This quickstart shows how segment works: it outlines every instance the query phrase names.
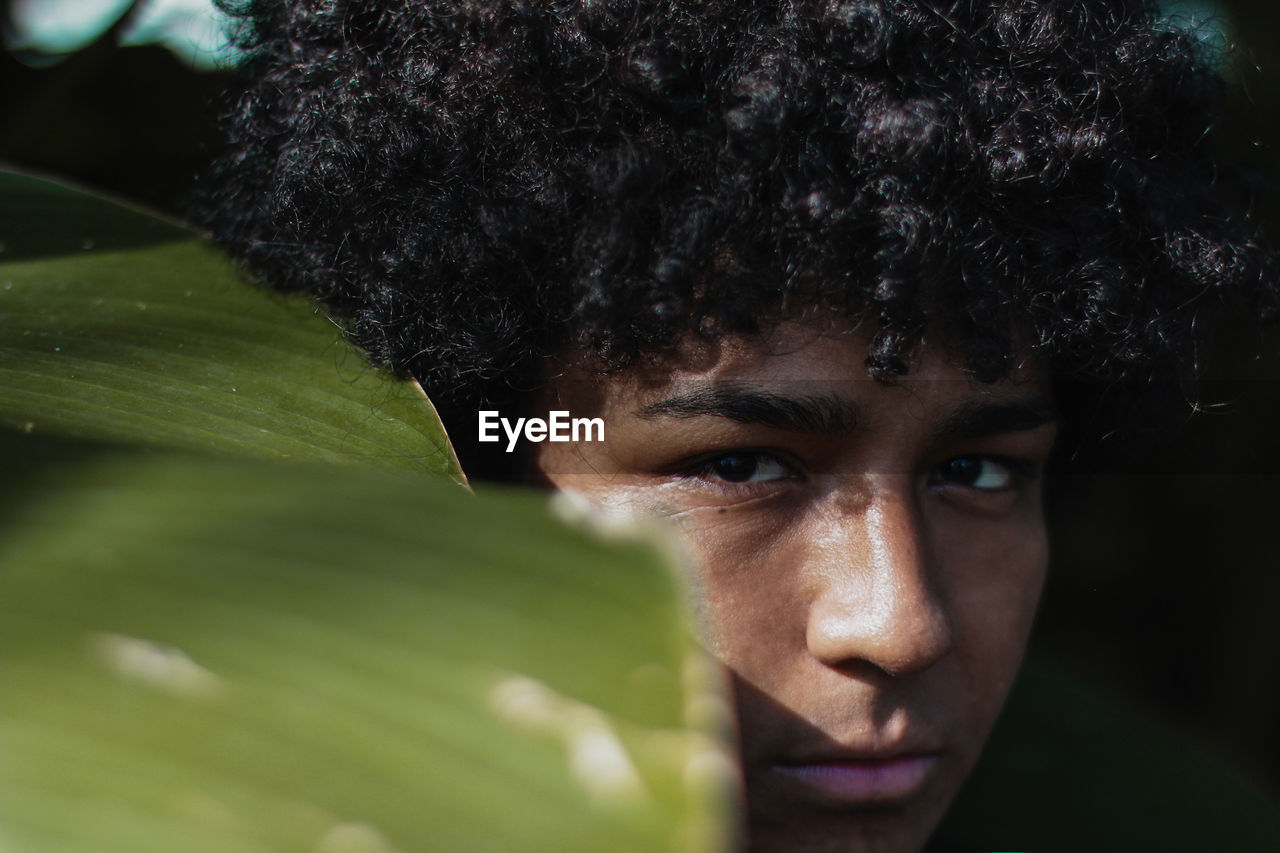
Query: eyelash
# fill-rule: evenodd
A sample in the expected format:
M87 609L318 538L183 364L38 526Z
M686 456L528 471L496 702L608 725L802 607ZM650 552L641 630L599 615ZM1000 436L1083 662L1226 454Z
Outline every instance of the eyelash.
M794 478L795 468L775 453L757 450L735 450L717 454L697 462L685 470L684 476L730 487L749 487ZM724 472L717 469L717 465L731 459L747 459L753 462L750 473L742 480L733 480L726 478ZM760 466L771 462L784 472L782 476L777 476L764 480L752 482L750 478L756 475Z
M995 494L1014 490L1024 483L1038 479L1040 475L1036 464L1028 460L989 454L970 454L948 458L930 470L928 484L941 486L954 485L980 493ZM791 479L797 476L795 467L775 453L757 450L735 450L704 458L684 470L683 476L731 488L751 487ZM946 472L953 466L974 462L984 465L993 464L1002 468L1007 475L1006 485L982 486L959 481L967 475L958 476L956 471ZM731 459L748 459L753 463L743 480L728 479L720 465ZM772 463L783 472L782 476L772 476L767 479L752 482L752 478L758 474L760 465ZM988 472L980 471L973 478L979 481Z
M928 482L932 485L957 485L980 493L995 494L1014 490L1024 483L1038 479L1039 473L1037 466L1028 460L989 454L970 454L950 458L940 463L930 473ZM949 479L943 473L948 467L969 462L997 465L1007 473L1007 484L998 486L981 486ZM981 472L976 479L981 479Z

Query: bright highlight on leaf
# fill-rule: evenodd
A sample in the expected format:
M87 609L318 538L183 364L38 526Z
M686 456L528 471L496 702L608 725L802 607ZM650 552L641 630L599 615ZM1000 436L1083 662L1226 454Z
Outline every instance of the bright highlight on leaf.
M210 697L218 695L225 688L221 679L196 663L180 649L164 646L141 639L112 633L105 633L90 638L93 649L106 666L125 678L167 689L176 693L194 697Z

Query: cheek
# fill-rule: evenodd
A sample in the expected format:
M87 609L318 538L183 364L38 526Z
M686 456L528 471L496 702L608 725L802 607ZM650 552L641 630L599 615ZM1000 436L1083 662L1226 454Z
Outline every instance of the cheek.
M690 498L680 487L602 482L598 476L556 476L556 486L584 497L603 513L618 519L655 518L674 525L692 564L689 579L691 607L703 645L721 662L742 673L773 671L784 664L782 657L804 639L804 620L796 614L804 605L804 594L796 582L803 574L794 532L797 509L785 500L762 499L728 507L689 507Z
M803 654L806 646L806 618L820 574L812 570L818 541L803 521L803 509L778 504L726 510L706 509L687 510L670 516L678 525L698 568L694 580L700 625L709 648L723 663L759 683L781 683L792 670L804 670ZM947 671L977 717L995 717L1016 675L1035 615L1048 564L1047 536L1039 511L983 522L967 518L935 518L927 523L930 554L926 571L944 606L956 639L951 658L939 668Z
M784 506L766 512L707 509L688 510L674 517L696 565L694 581L705 642L718 659L739 671L756 668L803 636L803 622L783 617L800 606L803 596L793 581L801 575L795 566L791 515Z
M993 720L1011 687L1027 643L1047 571L1048 545L1043 520L1037 516L1025 523L984 530L969 529L964 537L951 538L952 558L945 573L946 596L956 637L955 653L975 709Z

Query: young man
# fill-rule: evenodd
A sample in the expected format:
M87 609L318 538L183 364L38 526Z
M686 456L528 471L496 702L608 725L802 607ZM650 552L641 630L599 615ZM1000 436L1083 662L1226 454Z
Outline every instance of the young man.
M709 646L734 677L752 850L920 850L978 756L1020 664L1047 565L1042 478L1059 426L1063 380L1128 384L1192 376L1224 311L1272 310L1275 276L1246 226L1214 194L1219 168L1206 137L1218 88L1196 41L1133 0L1075 3L806 0L259 2L244 7L247 87L228 120L231 143L208 219L216 235L268 283L317 296L379 363L419 379L437 405L469 473L575 490L606 508L663 515L685 531L698 565L698 606ZM603 436L568 442L510 439L495 424L558 412L603 423Z

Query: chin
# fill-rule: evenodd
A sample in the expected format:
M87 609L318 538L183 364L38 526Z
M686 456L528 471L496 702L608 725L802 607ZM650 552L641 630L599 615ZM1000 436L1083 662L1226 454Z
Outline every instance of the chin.
M790 821L761 824L753 820L749 826L746 849L752 853L864 853L918 853L924 848L940 816L931 820L921 820L899 810L887 809L877 813L831 815L812 820L798 816Z

